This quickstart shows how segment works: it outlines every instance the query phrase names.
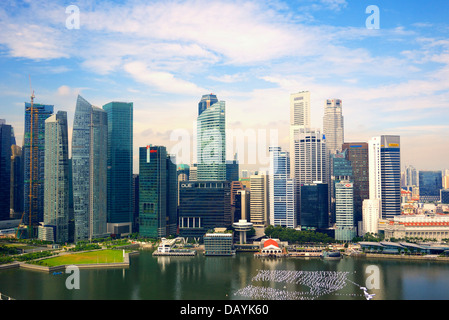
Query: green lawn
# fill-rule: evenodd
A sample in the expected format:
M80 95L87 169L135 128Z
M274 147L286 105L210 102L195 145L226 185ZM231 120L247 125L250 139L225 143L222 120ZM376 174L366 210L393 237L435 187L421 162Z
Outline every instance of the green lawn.
M124 261L123 256L123 250L100 250L98 251L85 252L79 253L69 254L61 256L45 259L39 261L39 265L49 266L70 265L84 264L107 263L118 263Z

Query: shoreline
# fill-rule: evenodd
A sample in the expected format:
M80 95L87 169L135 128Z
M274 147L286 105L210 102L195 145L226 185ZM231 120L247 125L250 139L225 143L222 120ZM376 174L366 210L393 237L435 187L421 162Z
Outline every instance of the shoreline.
M45 266L27 263L25 262L15 262L8 264L0 265L0 271L3 270L18 268L20 269L47 272L49 273L64 270L69 266L75 266L81 269L109 268L128 268L130 264L129 257L140 253L137 251L133 251L131 252L125 253L124 260L123 262L103 263L94 263L62 265L54 266ZM42 260L46 258L40 259Z

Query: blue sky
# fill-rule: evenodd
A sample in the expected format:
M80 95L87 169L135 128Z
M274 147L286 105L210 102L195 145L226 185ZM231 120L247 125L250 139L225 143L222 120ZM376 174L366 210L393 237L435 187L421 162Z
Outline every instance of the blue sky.
M383 134L400 134L402 144L402 165L410 164L419 169L449 169L449 24L447 20L449 1L357 0L238 1L89 1L7 1L0 2L0 116L14 126L20 145L23 137L24 103L30 99L30 76L37 103L55 104L55 110L67 110L72 125L77 93L98 107L112 101L134 102L134 144L136 161L138 147L148 144L165 145L174 153L179 142L172 139L180 132L193 134L198 102L203 94L212 92L227 103L228 159L237 150L242 164L251 169L266 165L267 147L271 130L275 130L279 144L288 149L289 93L308 90L312 97L312 126L322 127L323 106L327 98L343 99L346 141L367 141L370 137ZM367 29L365 22L369 15L364 10L370 5L377 5L380 11L380 29ZM79 29L66 28L66 8L72 4L79 8ZM244 150L237 148L236 137L241 133L251 135ZM178 156L184 163L193 154L194 146L190 143L191 154L184 152ZM256 163L251 155L257 151Z

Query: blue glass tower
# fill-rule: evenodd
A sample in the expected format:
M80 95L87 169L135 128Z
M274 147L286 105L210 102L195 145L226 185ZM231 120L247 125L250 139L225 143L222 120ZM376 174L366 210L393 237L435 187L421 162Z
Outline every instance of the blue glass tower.
M133 167L133 103L117 102L110 102L102 107L107 112L108 124L108 149L107 153L108 157L107 174L107 212L108 232L115 234L128 234L132 232L132 227L133 205L132 201L133 191L132 187Z
M442 188L442 171L419 171L419 195L420 201L425 202L434 202L440 200L440 191Z
M105 111L100 108L93 106L82 97L78 95L74 119L72 141L72 174L75 229L74 241L84 240L88 240L99 237L104 237L107 233L107 139L108 135L107 126L107 115Z
M204 104L208 107L201 111L197 119L197 178L199 180L217 180L222 181L226 180L226 146L225 123L225 101L218 101L210 105L216 98L205 101L203 103L204 95L199 107L203 108Z
M12 128L11 125L6 124L4 120L0 120L0 220L6 220L10 218L10 191L11 169L11 132Z
M32 238L36 235L33 230L43 219L44 197L44 169L45 147L45 120L53 114L54 105L49 105L32 103L25 103L25 126L23 151L24 165L24 208L23 223L29 226L29 231L28 236Z

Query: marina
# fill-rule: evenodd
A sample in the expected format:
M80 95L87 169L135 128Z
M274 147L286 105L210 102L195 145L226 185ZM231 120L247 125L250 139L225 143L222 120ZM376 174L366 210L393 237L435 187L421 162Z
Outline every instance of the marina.
M129 268L80 268L80 290L68 290L65 285L68 274L53 275L52 272L35 272L29 269L17 268L4 269L0 273L0 293L18 300L76 300L80 299L99 300L121 299L126 300L258 300L368 300L363 287L373 300L445 300L449 299L449 270L446 263L437 263L421 260L377 259L379 258L345 256L341 259L299 258L284 258L256 259L253 252L239 253L232 256L222 256L208 257L198 253L186 259L181 256L159 256L148 250L140 250L139 254L130 256ZM369 276L373 266L378 270L377 287L370 287ZM27 282L29 286L17 286L17 282ZM113 285L121 290L110 290Z

